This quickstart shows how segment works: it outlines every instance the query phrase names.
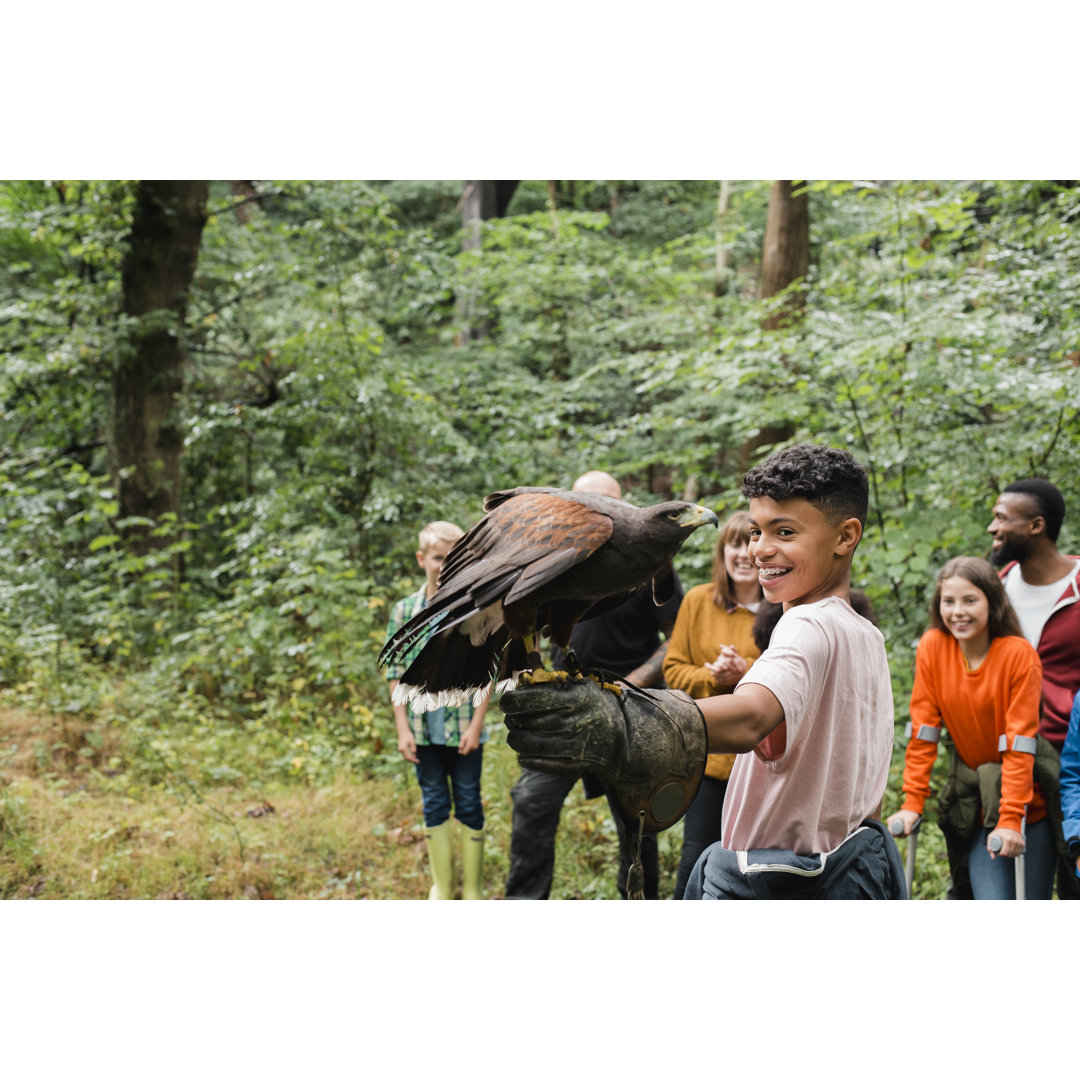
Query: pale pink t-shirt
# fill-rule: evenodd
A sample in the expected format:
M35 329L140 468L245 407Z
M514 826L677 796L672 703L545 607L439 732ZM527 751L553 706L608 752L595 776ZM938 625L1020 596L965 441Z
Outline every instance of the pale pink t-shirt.
M880 631L837 596L787 610L776 625L768 648L739 682L764 685L776 696L784 711L785 722L751 752L738 755L730 777L723 810L722 844L731 851L778 847L801 854L830 852L879 806L887 781L894 733L893 697L884 640Z

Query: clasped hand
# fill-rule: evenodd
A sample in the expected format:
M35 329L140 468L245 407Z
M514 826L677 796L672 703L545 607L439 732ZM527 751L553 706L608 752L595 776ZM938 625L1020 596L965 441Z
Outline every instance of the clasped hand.
M748 669L749 664L732 645L721 645L719 652L715 661L703 665L716 685L725 687L734 686Z

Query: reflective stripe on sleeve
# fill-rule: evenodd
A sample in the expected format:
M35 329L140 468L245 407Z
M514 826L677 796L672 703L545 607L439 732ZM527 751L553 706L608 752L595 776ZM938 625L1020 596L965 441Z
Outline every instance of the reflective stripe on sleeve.
M1012 749L1016 752L1019 752L1034 755L1036 751L1037 742L1035 738L1018 735L1014 737ZM1007 734L1003 734L999 737L998 746L998 750L1001 754L1008 750Z

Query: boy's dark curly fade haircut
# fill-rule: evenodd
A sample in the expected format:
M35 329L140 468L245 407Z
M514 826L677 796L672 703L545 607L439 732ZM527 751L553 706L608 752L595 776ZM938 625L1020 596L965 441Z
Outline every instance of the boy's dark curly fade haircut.
M859 463L848 451L819 445L804 444L787 448L774 454L762 463L751 468L743 477L742 492L747 498L766 497L780 502L796 498L805 499L834 521L855 517L864 527L867 515L869 488L867 474Z

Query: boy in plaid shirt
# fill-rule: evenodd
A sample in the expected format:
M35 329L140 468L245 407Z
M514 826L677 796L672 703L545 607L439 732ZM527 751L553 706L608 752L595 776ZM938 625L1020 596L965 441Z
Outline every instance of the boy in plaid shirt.
M386 669L398 738L398 749L406 760L414 764L422 795L426 839L433 882L428 899L456 899L451 806L463 829L462 900L482 899L482 879L484 815L480 792L483 744L488 739L484 721L491 695L475 706L471 704L422 712L414 705L394 705L392 696L397 683L419 649L419 643L401 662ZM425 606L435 593L441 565L463 530L451 522L433 521L420 530L416 560L425 573L425 584L416 592L398 601L392 608L387 629L387 638Z

